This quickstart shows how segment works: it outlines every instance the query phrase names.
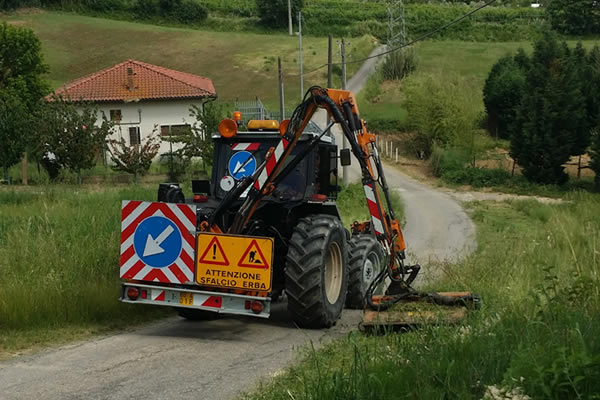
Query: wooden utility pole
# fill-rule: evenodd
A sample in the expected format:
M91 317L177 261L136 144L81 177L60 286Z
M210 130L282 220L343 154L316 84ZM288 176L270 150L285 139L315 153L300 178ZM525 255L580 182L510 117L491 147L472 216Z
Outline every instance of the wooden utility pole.
M346 90L346 84L347 86L346 77L346 63L345 46L345 42L343 37L341 40L341 51L342 73L342 90ZM344 186L347 186L349 182L348 170L348 166L343 166L342 182ZM348 149L348 141L345 135L343 135L343 149Z
M300 97L301 101L304 97L303 73L303 69L302 48L302 20L301 11L299 11L298 16L298 21L299 29L298 33L299 39L299 53L300 75L300 90L301 92Z
M328 76L327 84L327 88L331 88L332 86L332 35L328 35L328 67L327 78Z
M292 36L293 34L293 30L292 15L291 0L288 0L288 13L289 31L289 35Z
M282 71L281 60L281 59L282 58L278 57L278 70L279 86L280 108L280 119L281 121L285 119L284 110L284 88Z

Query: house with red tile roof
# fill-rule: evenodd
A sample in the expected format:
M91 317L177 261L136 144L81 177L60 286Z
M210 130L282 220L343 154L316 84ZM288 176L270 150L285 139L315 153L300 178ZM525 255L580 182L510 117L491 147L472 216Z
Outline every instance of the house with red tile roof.
M68 83L56 90L54 94L76 101L92 102L97 104L101 113L115 122L113 138L124 137L128 144L138 144L155 129L157 134L163 138L159 154L166 153L179 147L165 139L188 129L194 121L189 111L192 104L202 108L205 103L216 99L217 95L212 81L208 78L129 59L121 63Z

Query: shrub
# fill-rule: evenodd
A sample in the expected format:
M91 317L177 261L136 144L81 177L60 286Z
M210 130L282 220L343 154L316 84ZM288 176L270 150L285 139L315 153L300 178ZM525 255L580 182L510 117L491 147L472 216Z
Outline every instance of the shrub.
M431 75L423 75L406 79L404 91L406 98L404 105L408 113L408 128L422 136L426 145L424 149L426 156L430 155L434 144L442 146L470 142L475 134L475 123L477 115L477 109L473 105L468 94L470 91L465 87L466 83L463 79L457 77L442 80L439 76Z
M257 11L261 22L266 25L274 27L283 27L288 25L288 0L256 0ZM304 5L304 0L291 0L292 10L292 17L296 23L297 21L297 15Z
M401 80L416 70L418 63L418 59L414 47L411 47L403 49L388 54L381 66L381 70L384 78L388 80Z
M125 3L121 0L85 0L81 3L84 7L94 11L103 12L108 12L122 10L126 8Z
M189 159L183 157L175 152L171 153L168 152L160 154L159 159L159 165L167 168L168 172L167 171L169 182L179 182L186 172L191 163Z
M512 178L509 173L502 169L493 169L473 167L464 168L444 171L441 176L443 180L449 183L457 184L470 185L474 187L486 187L503 185Z
M156 0L136 0L133 5L132 10L134 14L137 18L144 19L149 19L157 14L158 6Z
M201 4L194 0L183 0L182 2L178 3L172 11L171 15L179 22L186 24L191 24L201 22L207 19L208 13L207 9Z

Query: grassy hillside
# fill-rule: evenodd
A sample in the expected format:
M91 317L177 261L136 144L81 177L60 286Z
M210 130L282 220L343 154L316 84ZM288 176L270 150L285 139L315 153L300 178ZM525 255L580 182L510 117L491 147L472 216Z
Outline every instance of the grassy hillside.
M283 34L230 33L166 27L51 12L40 11L0 15L0 22L5 20L12 24L33 29L41 40L45 60L50 66L49 79L53 87L113 65L129 58L209 77L213 80L219 97L226 101L233 101L237 96L241 99L252 99L257 96L273 106L278 104L277 56L281 56L286 77L284 81L286 101L289 108L295 107L300 98L300 85L298 77L292 76L299 72L297 37ZM303 56L305 71L327 62L327 38L305 37L303 41ZM365 57L376 44L367 36L353 40L350 59ZM326 85L326 67L318 72L305 77L304 89L313 84ZM351 75L358 67L358 63L348 67Z
M458 79L462 81L465 95L469 100L470 106L478 112L484 112L482 89L493 64L500 58L508 54L515 54L518 49L522 48L530 54L532 49L531 41L509 42L478 42L456 41L435 41L431 40L420 43L416 47L418 62L417 71L407 79L438 79L443 82L452 82ZM359 97L360 106L363 117L368 120L386 120L397 121L396 126L401 130L407 115L401 104L404 99L402 87L405 83L392 81L380 82L373 78L364 92ZM600 43L600 40L582 40L584 47L590 49L596 44ZM375 95L367 101L367 90ZM568 45L573 46L577 41L570 40Z

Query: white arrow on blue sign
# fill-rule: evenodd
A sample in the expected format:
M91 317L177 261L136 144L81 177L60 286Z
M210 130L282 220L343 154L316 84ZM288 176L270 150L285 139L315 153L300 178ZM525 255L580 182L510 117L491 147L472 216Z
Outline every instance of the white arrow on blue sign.
M245 177L251 176L255 172L256 168L256 161L254 157L250 152L246 151L240 151L233 154L230 159L228 165L229 173L234 179L239 180Z
M146 219L139 224L134 234L134 248L137 255L145 264L158 268L168 267L174 263L180 255L182 248L182 235L176 224L167 218L160 216L153 216Z

